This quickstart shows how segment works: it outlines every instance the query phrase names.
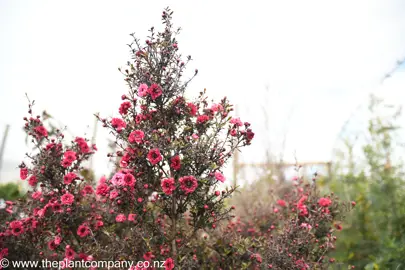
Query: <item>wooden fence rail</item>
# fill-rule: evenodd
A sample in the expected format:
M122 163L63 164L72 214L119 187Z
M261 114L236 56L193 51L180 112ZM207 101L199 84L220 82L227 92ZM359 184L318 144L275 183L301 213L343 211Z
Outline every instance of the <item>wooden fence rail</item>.
M237 179L240 171L245 168L258 168L269 169L276 168L282 171L290 167L295 167L299 166L305 170L306 172L306 168L313 166L323 166L327 168L327 175L329 178L332 174L332 162L316 161L311 162L293 163L284 162L276 163L269 162L255 163L245 163L239 161L239 154L236 152L233 159L233 177L234 185L237 186Z

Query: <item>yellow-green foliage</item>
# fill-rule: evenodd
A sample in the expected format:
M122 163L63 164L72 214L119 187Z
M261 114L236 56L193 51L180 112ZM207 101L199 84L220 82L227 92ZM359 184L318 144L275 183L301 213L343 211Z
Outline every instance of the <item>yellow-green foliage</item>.
M6 184L1 184L0 187L0 198L6 200L14 200L19 198L23 196L23 193L20 186L14 183L8 183Z

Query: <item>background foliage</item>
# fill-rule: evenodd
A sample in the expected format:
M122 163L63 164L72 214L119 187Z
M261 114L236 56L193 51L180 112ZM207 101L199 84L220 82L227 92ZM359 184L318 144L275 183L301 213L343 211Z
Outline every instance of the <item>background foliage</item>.
M355 154L353 142L346 141L346 149L340 149L340 162L335 163L335 171L334 178L329 182L324 182L324 189L330 189L344 198L352 198L357 204L355 209L347 219L344 230L337 245L335 255L340 261L355 265L359 269L405 269L405 211L404 168L401 160L397 155L401 156L401 150L398 146L395 135L399 128L397 124L400 111L395 108L390 109L388 114L381 113L381 108L391 108L382 101L372 95L369 108L371 117L368 124L367 143L361 146L361 154Z
M23 196L24 194L24 193L19 185L16 184L11 182L12 183L1 184L0 187L0 199L9 200L15 200Z

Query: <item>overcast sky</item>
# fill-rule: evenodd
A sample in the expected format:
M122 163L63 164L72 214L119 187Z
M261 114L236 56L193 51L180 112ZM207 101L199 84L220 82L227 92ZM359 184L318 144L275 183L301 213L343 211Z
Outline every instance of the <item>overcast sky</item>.
M207 88L208 94L217 99L226 96L238 107L238 115L245 121L250 121L257 135L253 145L242 154L243 161L258 162L264 159L264 149L270 147L273 153L278 155L286 132L285 160L294 161L294 154L301 161L328 161L343 124L359 104L367 104L369 91L378 91L395 101L405 100L405 74L401 68L386 85L380 85L381 78L396 66L396 61L405 57L405 2L400 0L278 1L48 1L0 0L0 135L2 136L6 123L11 125L4 156L4 164L1 179L19 178L15 168L28 150L21 128L27 105L24 93L35 99L37 113L45 109L62 123L75 135L82 136L86 133L91 137L94 121L93 113L98 112L105 116L117 115L121 95L127 91L122 75L116 70L130 59L127 44L131 42L130 33L134 32L144 41L151 25L160 29L161 12L168 4L174 11L174 24L183 28L178 47L184 55L191 54L195 61L190 65L190 69L198 68L200 73L188 90L188 96L197 95L203 88ZM108 172L106 153L106 132L100 127L98 131L97 144L100 150L95 159L97 174ZM267 124L262 108L267 110Z

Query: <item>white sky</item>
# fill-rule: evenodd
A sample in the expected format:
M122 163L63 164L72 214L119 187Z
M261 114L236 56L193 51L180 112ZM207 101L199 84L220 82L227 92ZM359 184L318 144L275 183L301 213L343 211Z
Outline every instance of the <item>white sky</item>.
M24 92L37 101L37 113L45 109L77 135L91 134L94 121L92 114L99 111L104 116L116 115L122 94L126 92L123 76L116 70L130 59L127 45L131 40L130 33L135 32L141 40L146 39L147 31L152 25L159 29L161 12L168 4L174 11L174 24L183 28L179 46L184 55L191 54L195 60L189 67L199 69L199 75L190 87L187 95L194 96L205 87L211 97L218 99L226 95L237 107L243 121L250 121L257 135L253 145L242 154L243 160L254 162L263 160L265 148L271 143L271 150L276 154L280 151L283 135L288 126L285 160L294 161L294 152L300 161L328 161L331 157L331 151L342 125L358 104L368 102L368 92L378 89L381 78L395 66L396 61L405 57L405 2L400 0L278 1L46 1L0 0L0 136L8 123L11 127L5 151L2 180L18 178L16 167L28 150L24 143L24 135L21 129L27 106ZM398 72L387 90L378 91L395 97L394 101L405 100L405 72ZM96 157L95 163L98 174L107 172L105 132L100 126L97 141L100 150ZM267 106L269 128L267 133L261 106ZM269 85L269 94L264 90Z

